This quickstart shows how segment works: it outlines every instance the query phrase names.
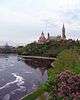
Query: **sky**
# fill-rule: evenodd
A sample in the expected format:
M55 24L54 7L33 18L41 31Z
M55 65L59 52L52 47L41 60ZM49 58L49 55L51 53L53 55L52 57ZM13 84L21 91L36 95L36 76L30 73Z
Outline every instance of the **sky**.
M29 43L34 41L38 39L42 30L46 36L49 31L50 35L56 36L57 35L61 35L61 31L63 23L64 23L66 30L66 34L67 38L80 39L80 0L0 0L0 45L4 45L6 42L10 44L11 45L21 45Z

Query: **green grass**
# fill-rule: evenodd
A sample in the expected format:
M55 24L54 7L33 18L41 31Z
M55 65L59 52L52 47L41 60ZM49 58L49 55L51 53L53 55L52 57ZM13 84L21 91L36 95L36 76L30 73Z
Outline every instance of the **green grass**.
M22 99L20 100L35 100L36 99L44 93L44 90L41 88L38 89L38 90L26 96Z

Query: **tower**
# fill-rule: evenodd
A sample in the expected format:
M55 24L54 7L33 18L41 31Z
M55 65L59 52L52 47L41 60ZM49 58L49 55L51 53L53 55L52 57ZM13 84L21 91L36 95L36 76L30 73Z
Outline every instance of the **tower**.
M62 39L65 40L66 39L65 30L64 24L63 23L62 32Z
M40 44L44 44L46 41L46 39L43 32L42 32L40 37L39 38L38 43Z
M45 37L44 36L44 34L42 30L41 36Z
M48 32L48 41L50 38L50 34Z

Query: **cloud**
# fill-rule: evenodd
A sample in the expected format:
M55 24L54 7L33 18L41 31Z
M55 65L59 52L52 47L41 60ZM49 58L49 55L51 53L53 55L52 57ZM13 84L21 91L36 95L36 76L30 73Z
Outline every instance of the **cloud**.
M0 0L0 40L2 41L6 40L5 41L11 40L16 42L19 43L23 42L24 43L29 43L29 42L37 39L39 35L42 30L47 33L49 31L52 35L56 35L61 34L62 23L63 24L64 22L66 29L66 33L67 37L71 38L70 34L73 36L71 37L75 36L74 38L76 39L80 34L79 35L80 29L80 21L79 23L80 17L80 0L12 0L14 1L8 0Z

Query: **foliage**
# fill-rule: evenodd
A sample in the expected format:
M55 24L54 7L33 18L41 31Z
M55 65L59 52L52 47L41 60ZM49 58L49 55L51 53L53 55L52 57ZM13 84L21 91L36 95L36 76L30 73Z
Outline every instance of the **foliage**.
M77 74L80 74L80 57L76 50L70 49L72 50L65 50L60 53L57 57L57 59L54 63L54 67L53 70L57 73L62 71L66 69L68 69L72 71Z
M27 96L26 96L22 99L20 100L36 100L36 98L37 98L43 94L44 92L45 91L41 88L39 88L39 89L32 93Z
M53 98L50 100L54 100L52 99L57 100L63 100L61 96L60 99L57 93L58 86L59 82L58 79L59 79L58 75L60 74L61 75L60 73L66 70L68 70L75 74L76 76L77 74L80 75L80 57L77 51L72 49L69 50L65 50L60 53L57 57L57 59L54 63L53 61L53 67L49 69L48 74L48 80L46 84L44 85L44 89L49 92L49 95ZM72 75L69 79L71 78L72 80L73 76ZM78 81L79 84L80 82L80 80L76 80ZM74 81L73 85L74 83L76 84L78 83L76 83ZM63 74L62 75L65 77ZM78 77L77 75L76 77ZM63 81L61 82L63 83ZM63 86L65 85L61 85Z
M69 99L67 98L72 98L72 100L74 99L75 100L79 100L80 98L80 75L75 75L69 71L68 70L63 72L62 72L59 74L57 80L58 78L58 81L57 84L58 82L57 87L57 94L59 97L63 97Z
M48 81L51 80L52 80L56 79L56 77L58 74L66 69L67 70L71 70L72 72L76 74L80 74L80 57L76 50L70 49L72 50L65 50L63 51L59 54L58 55L56 61L53 62L53 67L49 69L48 74L48 79L49 77Z
M24 53L24 46L18 46L17 49L18 54L20 55Z
M76 41L71 40L67 40L63 41L64 40L58 41L53 40L48 42L43 44L39 44L35 42L28 44L27 45L23 47L19 46L17 50L19 55L20 54L30 55L33 56L31 55L36 56L48 56L55 57L61 52L66 49L72 49L70 48L75 49L79 49L80 48L80 44L78 40Z
M36 56L41 55L42 56L46 51L48 47L48 45L44 44L45 45L41 44L40 45L35 43L30 43L32 44L28 44L25 48L26 55L35 55Z

